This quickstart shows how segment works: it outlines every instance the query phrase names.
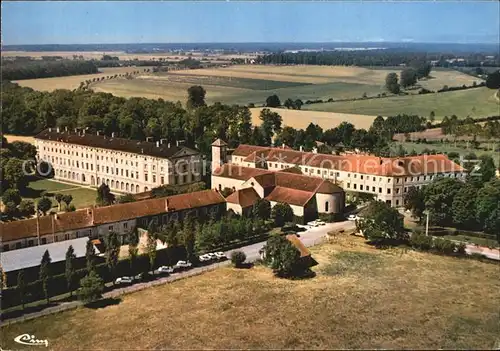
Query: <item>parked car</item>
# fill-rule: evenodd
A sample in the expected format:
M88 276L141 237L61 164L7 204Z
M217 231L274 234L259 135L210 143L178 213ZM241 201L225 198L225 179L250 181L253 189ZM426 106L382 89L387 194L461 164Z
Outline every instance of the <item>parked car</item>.
M222 252L217 252L215 253L214 253L219 260L223 260L227 259L226 255Z
M212 257L208 254L203 254L205 255L200 255L199 257L199 261L202 262L208 262L212 260Z
M315 222L317 221L313 221L309 222L306 224L312 227L317 227L320 225Z
M323 221L319 219L318 220L317 218L316 223L321 226L325 225L327 224Z
M359 219L357 215L353 214L351 214L348 216L348 220L350 221L354 221L358 219Z
M120 277L115 280L115 284L132 284L134 279L132 277L124 276L125 277Z
M179 269L190 268L192 265L192 263L187 261L180 260L174 265L174 269Z
M174 272L174 268L171 266L162 266L158 268L159 273L167 273L169 274Z

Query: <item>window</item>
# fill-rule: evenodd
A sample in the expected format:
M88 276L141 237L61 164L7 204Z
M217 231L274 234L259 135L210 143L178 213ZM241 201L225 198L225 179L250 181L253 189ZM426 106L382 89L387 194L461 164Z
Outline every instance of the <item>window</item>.
M122 168L120 174L121 172L121 176L123 176L124 173L123 170Z
M357 178L357 174L354 174L354 178Z
M386 204L392 205L391 204L391 200L386 200Z
M160 181L163 186L164 183L164 178L165 177L161 176Z
M127 169L126 171L126 177L130 176L129 175L129 171Z
M317 173L318 174L320 174L320 170L318 168Z
M355 184L357 183L353 184L353 188L356 189L357 189L357 184Z
M391 179L389 178L387 180L389 184L391 181Z
M376 189L373 185L372 190L373 193L374 191L375 193Z
M349 172L347 176L350 177L350 173Z
M363 175L362 176L361 174L360 179L363 180Z
M360 188L360 190L363 190L363 185L361 183Z
M395 200L396 202L396 206L400 205L399 204L399 200Z
M127 222L123 224L123 228L126 229L128 228L128 223Z
M382 193L382 188L379 187L379 193Z
M147 183L148 179L148 174L144 174L145 180Z
M425 181L427 177L428 176L424 176L423 179Z
M389 187L387 190L387 194L391 194L391 190Z
M375 181L376 181L376 177L373 177L372 180Z
M152 179L153 183L156 183L156 175L152 175Z
M396 188L396 193L399 194L400 192L400 188Z
M404 189L404 193L406 193L408 189L406 186Z
M47 242L46 238L41 238L41 244L43 245L47 243Z
M328 212L329 210L329 204L327 200L325 203L325 212Z
M307 174L308 171L308 168L304 168L304 170Z
M3 251L9 251L9 246L10 245L7 244L3 245Z
M108 227L108 231L113 231L113 226L112 225Z
M340 173L338 172L336 172L336 177L339 177L340 175Z
M396 183L400 183L400 179L398 177L396 180Z
M417 180L418 181L420 181L420 177L418 175Z
M352 184L348 183L347 184L347 188L350 188L350 185Z

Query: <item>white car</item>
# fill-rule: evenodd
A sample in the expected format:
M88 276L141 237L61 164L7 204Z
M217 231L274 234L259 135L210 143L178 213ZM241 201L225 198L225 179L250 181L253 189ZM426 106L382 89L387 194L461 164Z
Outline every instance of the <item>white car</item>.
M174 268L170 266L162 266L158 268L158 272L161 273L172 273L174 272Z
M318 219L319 220L314 221L320 226L325 225L327 224L323 221Z
M174 269L177 268L188 268L192 266L192 263L187 261L179 260L181 261L179 261L175 264Z
M115 280L115 284L132 284L134 279L132 277L124 276L125 277L120 277Z
M320 225L315 221L310 221L312 222L309 222L306 224L312 227L317 227Z
M227 259L226 255L222 252L216 252L215 254L218 259L220 260Z
M358 219L358 216L353 214L351 214L348 216L348 220L350 221L354 221Z
M205 255L200 255L199 257L199 261L202 262L207 262L211 260L213 258L208 254L203 254Z

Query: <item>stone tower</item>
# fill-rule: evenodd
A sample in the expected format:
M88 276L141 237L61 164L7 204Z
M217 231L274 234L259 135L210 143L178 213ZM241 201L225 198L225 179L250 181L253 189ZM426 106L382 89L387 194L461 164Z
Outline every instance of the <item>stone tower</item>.
M212 172L225 163L226 163L227 159L227 143L220 139L218 139L212 143L212 163L211 167Z

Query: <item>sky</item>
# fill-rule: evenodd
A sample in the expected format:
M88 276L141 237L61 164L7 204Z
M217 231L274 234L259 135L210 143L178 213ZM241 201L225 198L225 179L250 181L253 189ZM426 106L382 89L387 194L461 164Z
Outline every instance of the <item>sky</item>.
M30 1L2 2L2 44L87 44L110 43L191 43L214 42L344 42L402 41L449 43L499 43L500 1L406 1L376 2L366 1L300 2L280 1L244 2L240 1L202 2L198 1L188 2L173 1L167 2L126 2L108 1L94 2L88 1L76 2Z

